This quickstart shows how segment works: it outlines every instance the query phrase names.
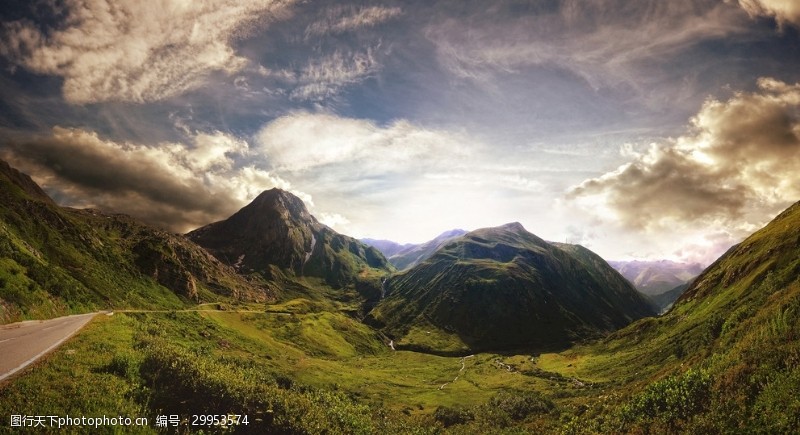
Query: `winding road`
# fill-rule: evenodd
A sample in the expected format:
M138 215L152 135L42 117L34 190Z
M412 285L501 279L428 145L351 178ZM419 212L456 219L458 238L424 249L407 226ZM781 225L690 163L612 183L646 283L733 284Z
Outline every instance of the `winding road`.
M36 320L4 325L0 326L0 377L1 381L18 372L37 360L48 352L56 348L73 335L91 320L97 313L75 315L46 320Z

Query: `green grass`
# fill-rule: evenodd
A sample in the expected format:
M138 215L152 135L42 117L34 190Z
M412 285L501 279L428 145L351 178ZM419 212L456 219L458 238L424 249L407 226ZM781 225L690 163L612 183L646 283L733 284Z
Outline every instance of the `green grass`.
M43 360L26 369L23 373L0 387L0 413L3 417L3 426L8 426L10 415L45 415L99 417L103 416L150 417L152 413L145 405L145 392L136 372L141 356L134 346L135 319L122 315L109 316L98 316L79 334ZM86 429L72 428L63 433L85 433ZM113 428L107 428L97 433L114 433ZM125 433L136 433L135 428L126 428Z
M734 308L712 335L690 321L692 314L678 308L673 316L643 320L603 341L559 353L498 355L484 352L464 359L406 351L390 351L382 337L342 312L318 311L304 299L269 306L269 313L235 312L218 304L198 306L210 311L131 313L97 317L84 331L31 370L0 387L0 407L4 414L66 413L89 416L115 413L153 418L161 413L220 412L248 413L263 428L281 428L292 433L316 433L327 427L333 433L354 433L419 431L463 433L530 431L581 433L746 430L768 429L783 433L797 427L796 411L800 405L793 392L800 386L800 283L790 283L767 296L762 307ZM678 358L676 347L697 345ZM114 391L99 397L96 391Z
M547 387L548 381L522 372L535 366L529 356L504 356L484 354L464 359L447 357L404 351L391 351L370 329L340 313L283 314L262 314L208 311L204 312L128 313L97 317L84 331L34 368L0 387L0 407L6 415L44 412L89 415L117 412L154 418L159 413L215 412L246 412L267 421L267 408L279 406L276 397L304 403L297 412L318 413L318 422L328 419L313 403L333 401L354 425L372 430L384 424L424 430L441 430L431 415L441 407L472 407L484 405L503 390L531 390ZM282 424L297 428L306 418L284 408ZM385 423L374 420L381 413L390 415ZM498 361L515 366L512 372L499 365ZM97 391L115 392L97 400ZM235 397L226 403L209 397Z

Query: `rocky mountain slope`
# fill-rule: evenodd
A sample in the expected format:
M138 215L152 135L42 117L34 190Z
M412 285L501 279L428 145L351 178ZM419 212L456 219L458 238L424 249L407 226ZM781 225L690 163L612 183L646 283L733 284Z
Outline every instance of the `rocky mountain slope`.
M331 287L339 288L354 283L361 273L388 273L394 269L379 251L352 238L341 234L320 223L309 213L302 200L291 193L278 189L271 189L262 193L249 204L227 219L204 226L187 234L188 238L207 249L218 259L244 273L257 272L268 278L274 277L276 270L297 277L303 276L320 278Z

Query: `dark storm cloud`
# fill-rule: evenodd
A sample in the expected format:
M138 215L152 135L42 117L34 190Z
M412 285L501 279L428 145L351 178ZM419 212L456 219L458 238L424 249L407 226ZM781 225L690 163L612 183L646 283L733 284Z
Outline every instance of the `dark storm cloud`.
M192 134L190 146L177 143L164 143L154 146L114 142L102 139L95 133L82 130L55 127L51 135L13 141L7 145L4 157L22 170L29 172L50 191L69 205L93 207L130 214L157 225L180 231L226 217L253 197L261 190L276 186L288 188L288 184L264 171L251 167L236 167L231 156L247 154L248 150L246 142L219 132Z

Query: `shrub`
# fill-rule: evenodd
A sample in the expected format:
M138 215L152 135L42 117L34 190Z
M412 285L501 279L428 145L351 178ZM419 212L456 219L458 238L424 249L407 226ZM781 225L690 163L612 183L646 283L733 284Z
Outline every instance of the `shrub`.
M453 408L441 406L434 411L434 419L442 424L443 426L448 427L458 424L464 424L474 420L475 416L473 412L470 410L462 408Z
M539 393L534 391L525 391L527 392L516 393L502 392L492 398L489 403L489 406L497 408L505 412L514 420L522 420L531 415L543 414L550 413L555 407L554 403Z
M691 369L682 374L671 376L648 386L645 390L637 395L627 404L622 407L622 417L625 422L638 422L656 420L660 420L672 429L678 426L680 422L685 421L697 414L706 410L709 404L710 394L711 378L707 371Z
M131 380L136 378L139 370L139 362L131 354L116 354L106 368L106 372Z

